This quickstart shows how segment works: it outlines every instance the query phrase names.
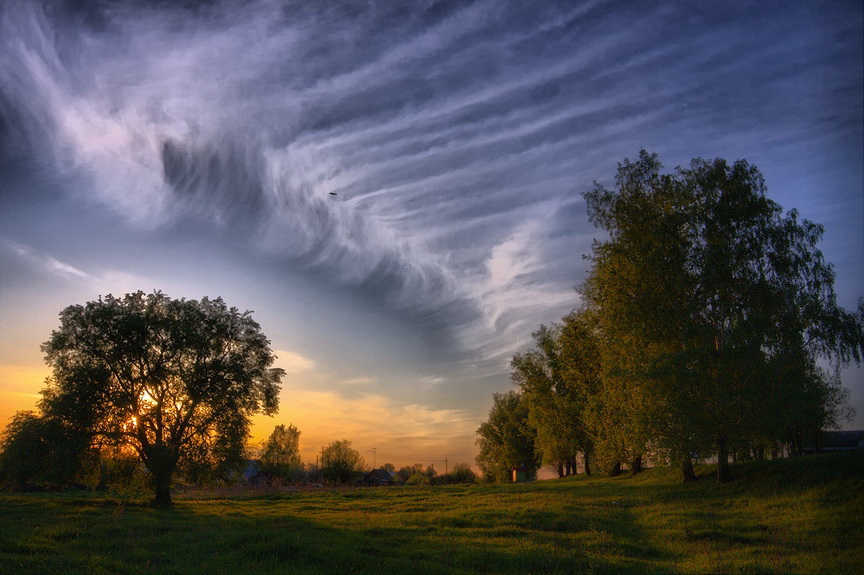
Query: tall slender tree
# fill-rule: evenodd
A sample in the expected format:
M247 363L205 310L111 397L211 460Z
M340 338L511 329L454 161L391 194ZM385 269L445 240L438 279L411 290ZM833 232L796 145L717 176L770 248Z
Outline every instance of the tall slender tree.
M529 423L536 431L536 444L546 464L556 466L561 476L576 472L576 455L582 452L585 472L591 474L590 460L593 450L593 443L586 419L586 413L589 397L598 391L599 383L599 359L594 331L586 311L576 311L565 317L562 324L554 324L550 327L542 326L533 335L536 347L524 353L515 355L511 363L513 369L511 378L520 388L527 406Z
M514 390L501 394L493 394L493 406L490 410L488 420L480 425L477 431L478 437L476 442L480 449L475 461L487 480L505 481L509 479L511 470L516 467L524 467L531 478L535 477L542 458L535 447L535 432L528 422L528 408L521 394Z
M283 482L288 481L302 469L302 465L299 453L299 442L300 432L297 427L292 424L287 425L281 424L276 426L271 434L262 444L262 449L260 457L263 472L273 478Z

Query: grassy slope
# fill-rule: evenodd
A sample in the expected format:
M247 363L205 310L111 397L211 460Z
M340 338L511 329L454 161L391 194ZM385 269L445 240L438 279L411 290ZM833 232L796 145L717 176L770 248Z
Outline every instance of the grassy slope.
M652 469L635 478L598 479L577 478L517 485L383 488L305 491L268 496L224 499L179 500L174 511L151 510L141 501L124 502L89 493L0 495L0 572L43 573L374 573L378 574L461 573L862 573L864 553L864 452L733 466L736 480L720 487L709 476L692 485L680 485L671 469Z

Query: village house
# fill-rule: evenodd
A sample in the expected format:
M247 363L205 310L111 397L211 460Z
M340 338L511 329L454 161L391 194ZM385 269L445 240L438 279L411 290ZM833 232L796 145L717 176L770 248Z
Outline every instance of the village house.
M364 476L362 481L363 485L372 486L391 486L401 482L401 478L397 474L384 469L374 469Z

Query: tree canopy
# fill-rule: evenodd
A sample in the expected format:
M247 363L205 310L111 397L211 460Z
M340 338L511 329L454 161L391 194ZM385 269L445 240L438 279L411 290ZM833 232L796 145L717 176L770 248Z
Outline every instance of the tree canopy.
M359 452L351 447L352 443L344 439L330 443L323 451L322 458L322 470L324 478L330 481L341 483L346 483L365 470L366 464L364 459Z
M524 353L516 354L511 363L512 368L511 379L521 389L528 411L528 421L536 432L536 447L542 455L543 463L557 467L560 477L576 472L576 454L582 452L585 472L591 474L590 459L593 449L593 441L590 435L587 421L588 400L596 391L599 385L597 342L589 314L582 312L574 312L565 317L562 324L542 325L533 335L536 347Z
M837 306L833 288L834 271L816 247L824 228L788 212L768 198L762 173L742 159L730 165L724 160L693 160L689 168L662 175L658 156L642 151L638 161L619 164L615 190L597 185L585 195L590 221L609 232L609 240L594 243L590 276L581 290L587 305L596 313L606 344L605 353L617 361L606 364L606 382L610 385L638 386L638 395L650 418L633 420L647 425L651 443L679 460L694 452L716 452L719 480L727 480L730 442L772 433L792 422L792 403L814 386L829 395L835 391L815 368L819 358L840 363L860 360L862 337L861 319Z
M514 355L512 377L522 393L496 394L489 420L478 429L479 464L497 476L508 452L533 440L547 464L561 464L579 450L616 470L627 460L637 472L644 456L681 466L685 478L693 478L692 458L716 456L719 482L729 480L729 454L759 453L782 442L791 453L800 453L805 441L818 445L819 431L842 423L852 412L838 370L852 361L859 362L864 351L864 302L852 313L838 306L834 290L834 270L818 248L824 228L783 209L768 197L762 173L748 162L694 159L689 166L664 174L658 156L642 150L637 160L620 162L612 190L596 183L584 196L590 221L609 235L593 244L587 280L578 287L583 305L559 323L534 332L535 349Z
M32 411L21 411L16 413L9 425L4 429L0 445L0 483L13 488L24 488L30 486L62 487L73 482L82 464L89 454L87 449L90 444L89 438L57 418L44 417Z
M55 418L88 435L92 441L110 445L125 445L134 450L151 474L156 504L169 505L171 480L176 470L208 464L217 466L241 462L244 444L249 434L250 416L258 412L273 414L278 410L279 384L284 371L271 367L275 359L268 342L250 313L227 307L222 299L174 300L158 291L149 295L139 291L121 298L109 296L85 304L69 306L60 313L60 326L42 347L54 375L43 393L41 408L46 417Z
M528 421L528 407L521 393L514 391L502 394L493 394L493 406L490 410L488 420L482 423L477 430L478 437L476 442L480 450L475 461L486 479L507 480L513 468L524 467L530 477L534 477L541 464L541 456L536 449L536 433Z
M271 434L262 444L262 450L260 455L261 465L261 471L274 479L284 482L290 480L302 471L302 464L299 453L299 442L300 432L297 427L292 424L287 425L281 424L276 426Z

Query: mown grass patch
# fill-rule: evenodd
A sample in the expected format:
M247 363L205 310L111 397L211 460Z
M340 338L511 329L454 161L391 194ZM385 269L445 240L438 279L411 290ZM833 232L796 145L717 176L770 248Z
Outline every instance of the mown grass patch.
M326 573L519 573L861 573L864 544L860 536L864 514L864 453L850 453L736 465L734 482L718 486L707 476L694 484L680 485L675 474L663 469L650 470L637 477L565 479L528 484L307 490L257 496L178 498L173 510L153 510L142 500L119 499L91 493L0 494L0 567L8 572L65 574Z

